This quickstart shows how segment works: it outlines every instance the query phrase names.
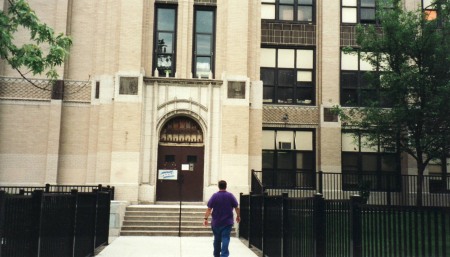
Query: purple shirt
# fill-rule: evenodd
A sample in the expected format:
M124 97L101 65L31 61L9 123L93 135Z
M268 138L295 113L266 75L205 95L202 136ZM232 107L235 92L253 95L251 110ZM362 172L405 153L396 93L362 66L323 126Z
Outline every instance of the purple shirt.
M235 197L230 193L226 191L221 191L214 193L208 202L207 206L212 209L212 220L211 225L214 227L219 227L226 226L234 224L233 217L233 208L238 207L238 203Z

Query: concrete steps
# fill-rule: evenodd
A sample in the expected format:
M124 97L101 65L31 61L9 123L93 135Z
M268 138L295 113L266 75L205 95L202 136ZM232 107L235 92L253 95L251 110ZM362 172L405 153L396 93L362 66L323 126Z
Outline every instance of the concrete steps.
M132 205L127 207L120 235L123 236L179 236L179 205ZM204 214L207 207L199 205L183 205L181 215L181 236L196 236L207 237L213 235L210 226L207 227L203 226ZM233 227L232 236L236 234Z

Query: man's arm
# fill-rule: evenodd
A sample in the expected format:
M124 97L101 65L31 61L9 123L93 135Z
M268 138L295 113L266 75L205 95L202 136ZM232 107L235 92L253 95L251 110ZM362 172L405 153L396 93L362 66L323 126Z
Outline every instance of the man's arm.
M203 225L204 223L204 226L207 226L208 224L208 218L210 215L212 211L212 208L208 208L205 213Z
M236 207L235 210L237 217L236 218L236 222L239 223L241 219L240 218L240 208L238 207Z

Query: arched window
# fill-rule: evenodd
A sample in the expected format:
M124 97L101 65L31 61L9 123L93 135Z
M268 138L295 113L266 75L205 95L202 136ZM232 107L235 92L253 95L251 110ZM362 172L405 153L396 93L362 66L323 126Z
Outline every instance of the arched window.
M167 122L164 126L161 132L160 137L160 143L203 143L203 133L200 127L197 122L190 118L186 117L175 117Z

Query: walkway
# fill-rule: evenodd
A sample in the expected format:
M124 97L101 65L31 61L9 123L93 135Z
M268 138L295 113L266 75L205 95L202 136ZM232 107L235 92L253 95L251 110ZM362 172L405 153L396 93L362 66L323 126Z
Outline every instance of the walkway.
M97 257L209 257L213 256L213 237L144 237L122 236L115 240L98 254ZM257 257L257 255L253 252L237 238L232 237L230 244L230 257Z

